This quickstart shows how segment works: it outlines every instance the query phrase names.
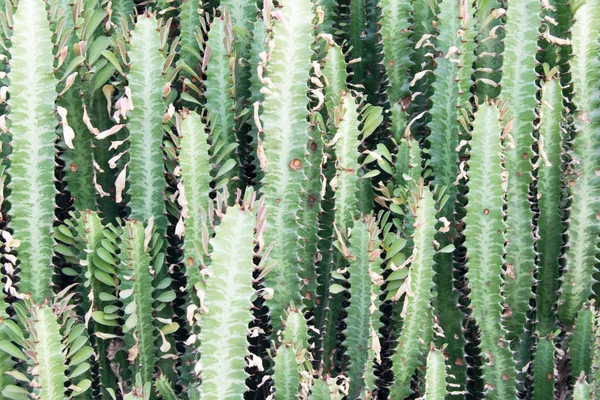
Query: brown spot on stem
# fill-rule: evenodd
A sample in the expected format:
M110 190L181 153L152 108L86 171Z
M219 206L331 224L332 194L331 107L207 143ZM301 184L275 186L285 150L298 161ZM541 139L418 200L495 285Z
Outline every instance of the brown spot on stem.
M290 162L289 166L292 170L296 171L302 168L302 161L296 158Z

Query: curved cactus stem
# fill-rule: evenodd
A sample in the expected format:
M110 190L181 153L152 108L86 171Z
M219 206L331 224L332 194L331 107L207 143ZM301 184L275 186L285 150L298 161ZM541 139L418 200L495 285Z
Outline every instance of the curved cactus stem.
M343 16L345 23L339 25L344 28L347 41L349 60L358 60L348 66L351 72L350 78L353 85L358 85L368 98L368 102L373 105L378 105L381 101L381 96L379 92L382 75L381 57L380 30L379 20L381 11L377 1L369 0L349 0Z
M111 16L111 20L115 25L119 26L122 22L129 23L130 17L135 15L135 4L133 0L111 0L111 9L112 11Z
M401 265L396 269L408 268L408 274L403 284L397 291L393 299L397 300L404 296L403 308L401 312L403 324L396 351L392 357L392 369L395 379L390 391L390 399L399 400L403 399L411 394L410 382L418 366L424 364L429 346L433 338L433 317L430 303L431 299L431 292L434 286L434 257L435 251L432 243L436 232L436 217L437 211L433 196L428 187L422 185L422 180L415 192L412 200L416 210L413 239L414 244L412 258L409 267Z
M308 82L311 63L313 36L313 3L309 0L287 0L279 3L285 7L277 11L280 20L274 21L270 55L267 70L269 80L264 88L265 98L263 102L261 119L264 136L262 140L264 155L262 163L264 174L261 191L264 196L268 223L265 229L265 239L267 243L276 242L269 257L274 267L265 278L265 287L274 288L273 298L267 301L274 331L279 329L284 311L291 302L300 303L299 278L303 263L313 265L313 260L299 260L302 244L298 232L301 223L306 224L304 213L305 204L298 197L305 189L308 163L305 156L310 138L310 127L308 118ZM265 21L272 21L272 15L264 15Z
M133 107L127 114L130 146L129 150L130 160L126 168L128 172L131 218L145 221L154 216L156 225L161 230L166 229L165 205L164 192L166 185L164 174L164 167L162 145L164 133L163 124L163 114L167 108L163 100L163 86L167 83L162 71L165 61L161 49L161 40L156 28L158 23L153 15L142 15L137 18L136 28L131 32L130 47L128 52L131 63L128 79Z
M8 213L11 219L10 225L15 239L22 241L17 251L21 269L19 273L19 292L32 294L33 299L41 302L52 294L52 273L51 264L53 251L52 228L55 204L54 168L55 146L55 130L58 123L54 115L55 88L58 82L53 75L52 32L49 28L44 2L36 0L24 0L19 2L19 9L13 16L13 27L9 78L10 82L9 117L12 123L10 130L12 136L9 174L11 178L12 192L9 199L11 207Z
M593 293L592 287L595 281L593 277L597 270L600 225L598 218L600 207L600 177L597 160L600 149L600 139L598 132L600 125L600 94L596 84L600 76L600 61L598 57L600 46L598 39L600 35L600 25L594 22L600 18L600 3L591 1L583 4L575 11L575 22L572 28L572 46L574 57L571 61L571 69L575 94L573 100L577 109L574 116L576 131L570 156L572 160L567 176L571 197L567 235L569 244L565 253L566 270L563 276L562 289L559 299L558 316L564 324L569 325L573 323L576 314L582 305Z
M185 224L184 253L184 263L187 272L188 288L192 288L196 283L201 281L200 268L204 264L206 248L204 244L208 237L207 233L203 228L203 213L207 213L210 200L209 194L212 190L210 186L212 180L210 173L212 167L210 162L208 138L200 116L194 112L183 112L178 119L177 125L181 139L179 145L180 149L179 160L182 171L182 180L179 197L179 202L182 206L182 213Z
M472 133L468 175L469 200L466 210L464 235L465 239L464 245L467 249L466 274L469 284L472 315L481 330L480 347L486 361L482 368L486 387L486 399L510 399L516 397L516 371L506 334L501 325L503 299L501 294L502 280L502 262L505 225L503 219L503 212L507 175L502 166L502 151L501 136L503 129L500 124L501 113L496 104L483 103L475 114Z
M217 189L226 184L230 192L234 193L238 185L239 171L239 159L237 152L235 114L235 100L236 96L235 77L236 73L235 54L235 46L231 16L226 10L221 17L216 17L211 23L205 50L203 63L206 67L206 79L204 83L206 90L204 94L206 101L205 108L208 112L209 123L211 131L212 163L215 164L216 172L215 178Z
M350 276L348 282L350 286L350 303L346 310L348 314L344 321L346 325L344 332L345 338L343 343L349 364L345 371L350 383L348 395L351 398L371 397L375 389L375 364L381 363L379 330L381 326L380 298L381 292L380 286L383 282L381 271L381 263L377 224L376 219L371 215L357 221L351 231L349 239L346 257L349 263L348 272Z
M200 343L202 384L199 389L202 397L206 399L232 399L242 397L247 388L245 384L247 374L244 370L249 353L247 340L248 326L252 319L252 298L255 292L252 283L252 275L255 268L253 261L255 243L261 240L262 231L254 233L255 227L264 225L264 210L261 205L255 204L249 195L248 200L228 208L223 216L218 210L217 215L222 221L215 228L215 235L211 242L212 249L211 264L207 270L208 275L203 303L200 310L203 314L199 321L200 327L199 339Z
M311 388L311 393L308 399L311 400L342 400L344 397L344 393L348 390L346 377L333 377L325 376L327 377L315 379ZM342 378L342 382L338 382Z
M253 106L249 101L252 83L251 78L252 69L257 67L249 61L251 57L251 44L253 39L255 22L257 20L258 10L256 2L241 0L222 0L221 5L222 9L230 13L234 35L235 57L234 78L235 78L236 110L235 123L238 143L242 144L238 148L238 155L240 163L240 178L242 182L237 186L244 187L253 185L253 175L248 172L248 168L254 168L255 155L253 146L248 144L249 139L255 140L255 134L250 134L252 126L248 122L252 114L245 111Z

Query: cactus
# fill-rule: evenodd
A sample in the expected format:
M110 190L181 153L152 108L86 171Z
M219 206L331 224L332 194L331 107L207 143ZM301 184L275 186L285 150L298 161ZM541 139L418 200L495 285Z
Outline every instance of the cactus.
M252 318L251 309L251 300L254 293L251 277L255 267L252 260L254 255L253 246L261 240L262 232L260 228L254 233L255 226L264 226L264 209L261 204L255 204L252 192L248 192L245 201L227 209L223 214L218 205L215 216L222 221L215 229L215 235L211 242L212 249L210 266L205 272L207 277L203 295L198 296L204 299L199 308L202 315L200 319L199 351L201 355L198 367L203 383L200 388L202 397L218 399L237 398L246 391L245 383L246 375L244 368L248 354L246 340L248 325Z
M567 230L570 245L565 252L566 271L563 277L562 292L559 298L558 316L564 324L570 324L574 321L575 315L583 304L592 294L593 275L598 251L598 223L579 223L597 216L599 196L598 191L600 180L593 160L598 150L598 137L594 133L599 122L598 115L598 92L592 82L597 75L600 67L598 59L598 27L590 25L590 21L600 14L600 5L594 2L584 4L578 3L572 5L576 21L572 29L572 46L576 59L570 62L575 93L573 100L577 109L574 119L576 127L576 131L571 152L572 164L568 172L570 191L572 198L569 213L569 224Z
M51 295L53 242L51 232L54 219L55 195L54 179L55 151L55 128L58 123L54 115L55 90L58 83L53 73L54 62L52 36L43 2L27 0L19 3L19 9L13 16L10 56L11 71L8 76L10 80L9 119L11 123L10 132L12 152L9 157L10 165L7 171L11 178L12 188L9 198L11 206L9 213L11 220L10 226L16 239L21 241L19 248L19 263L21 267L19 289L23 293L30 292L35 300L42 301ZM29 59L36 53L35 61Z
M0 397L11 399L291 399L502 399L597 398L600 365L598 299L599 220L598 153L600 57L600 7L597 0L261 0L103 1L14 0L0 2L0 274L3 290L0 311Z
M312 266L312 259L301 259L302 238L298 231L303 223L310 223L314 225L316 221L304 221L304 213L308 206L306 199L297 197L306 195L306 185L307 169L313 167L307 162L306 155L310 137L308 118L308 83L311 64L311 45L313 41L313 5L310 0L292 1L287 0L281 10L274 11L271 16L263 9L263 17L267 26L272 23L273 37L269 42L270 49L266 66L268 77L262 90L265 95L262 105L261 126L262 150L256 150L264 155L261 164L264 174L261 191L264 198L269 223L265 229L265 241L270 242L276 241L271 254L273 269L266 277L265 285L274 290L273 298L269 300L270 320L275 332L280 326L280 320L287 305L293 301L298 305L301 300L299 288L301 271L308 262Z
M469 193L465 219L465 246L467 250L467 278L471 294L471 302L472 314L481 332L481 350L486 360L483 368L485 383L486 397L499 399L515 397L515 369L511 352L502 323L502 262L505 226L502 216L508 177L502 162L503 147L502 136L506 128L501 126L500 122L507 110L499 110L497 103L485 103L475 112L470 143L469 171L467 172Z

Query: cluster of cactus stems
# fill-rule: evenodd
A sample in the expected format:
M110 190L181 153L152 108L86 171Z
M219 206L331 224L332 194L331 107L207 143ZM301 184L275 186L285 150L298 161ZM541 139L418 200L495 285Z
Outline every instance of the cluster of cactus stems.
M600 0L0 0L0 250L2 289L0 307L0 397L7 399L188 399L393 399L600 399L600 313L597 309L600 219Z

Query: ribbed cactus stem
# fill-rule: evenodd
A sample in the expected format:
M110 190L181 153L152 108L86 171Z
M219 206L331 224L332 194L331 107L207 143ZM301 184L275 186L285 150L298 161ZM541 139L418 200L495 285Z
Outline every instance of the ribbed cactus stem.
M199 349L201 356L198 367L202 381L200 392L203 399L230 399L242 397L246 389L245 381L248 376L244 370L249 353L246 338L248 334L248 325L252 319L252 297L255 291L252 285L252 274L255 268L253 261L255 243L261 241L262 231L254 232L256 226L264 226L264 210L261 204L254 202L253 193L249 192L245 201L228 208L223 214L218 210L216 217L220 219L220 224L215 227L215 235L211 242L211 264L206 271L207 278L205 289L201 289L200 320Z
M502 263L505 225L503 220L507 178L507 171L503 168L502 141L503 128L500 124L501 113L496 103L483 103L475 113L470 146L469 172L467 171L469 194L466 210L464 235L465 239L464 245L467 249L466 274L470 291L471 313L481 332L480 341L481 354L484 359L483 376L485 383L485 394L487 399L510 399L516 397L516 371L506 334L501 324L503 298L501 293L502 281Z
M275 242L270 258L274 269L265 277L265 286L274 289L274 297L267 301L274 330L279 329L284 311L291 302L300 303L300 273L304 262L312 264L312 260L300 260L302 240L298 233L302 223L306 224L303 213L308 204L304 204L298 196L304 194L307 174L306 168L310 167L306 159L307 147L310 137L310 126L308 120L308 82L311 63L313 36L313 3L309 0L279 2L284 8L273 10L272 15L264 15L265 20L272 22L273 37L269 41L271 48L266 66L268 77L263 83L264 100L262 104L261 126L262 142L258 150L259 158L264 174L261 191L264 196L268 223L265 229L265 242Z
M376 365L381 364L381 347L379 335L381 313L379 309L381 305L379 298L381 294L380 286L383 282L381 271L381 263L377 224L376 219L372 216L367 216L355 223L348 240L346 257L349 262L348 273L350 274L349 281L350 303L347 309L348 315L344 321L346 325L344 345L349 359L349 364L345 371L350 381L349 396L353 398L373 396L376 378L374 373Z
M130 132L129 164L125 167L129 182L131 218L142 220L147 220L153 217L158 228L164 231L166 226L164 191L166 187L162 146L164 133L163 124L163 115L167 110L163 97L164 87L167 83L163 70L165 59L161 50L161 38L156 29L157 25L156 17L149 15L140 15L137 19L136 27L131 32L130 46L128 54L131 64L128 76L130 92L129 99L122 98L121 115L129 120L127 126ZM119 191L123 191L125 184L117 178L117 202L121 201ZM126 106L128 100L133 108Z
M182 181L180 185L178 202L182 208L182 221L185 225L184 231L179 234L184 235L184 264L186 268L189 288L193 288L196 283L201 281L200 268L205 264L207 248L208 232L203 226L203 219L208 215L211 189L211 167L209 151L208 136L205 131L205 126L202 122L200 116L194 112L187 111L178 116L177 125L180 137L180 149L179 160L182 172Z
M570 153L571 163L567 172L567 181L571 198L567 234L569 244L565 253L566 270L563 276L562 292L559 298L558 316L563 323L569 325L573 323L576 314L582 305L593 293L594 276L596 269L598 253L600 225L598 221L600 206L600 177L597 160L600 147L600 139L597 133L600 125L600 96L596 83L600 75L599 44L600 28L594 21L600 18L600 3L595 2L571 4L579 6L575 10L575 22L572 29L572 46L574 57L571 63L574 91L573 101L577 108L574 117L576 131Z
M515 358L519 372L530 360L528 323L534 278L536 252L534 248L534 235L532 230L533 214L531 201L529 195L533 182L532 172L533 168L532 160L535 155L533 147L533 124L535 117L537 87L535 83L536 74L535 69L539 19L541 4L536 0L526 0L512 3L507 10L504 45L505 44L501 86L501 98L507 100L512 127L504 152L506 169L508 174L506 234L506 243L504 262L505 268L503 292L508 310L505 314L504 325L508 331L508 338L515 353Z
M395 380L390 390L390 399L400 400L411 394L410 382L415 371L419 366L425 363L426 355L433 337L433 318L431 304L431 292L433 288L434 268L433 258L436 251L433 244L433 240L436 233L436 217L437 211L433 195L427 186L423 186L421 182L413 194L413 205L416 209L413 238L414 246L408 265L398 265L396 269L408 268L408 274L403 284L396 293L393 299L397 300L403 297L403 307L399 315L403 318L402 329L395 352L392 357L392 369Z
M7 171L11 178L12 193L9 198L11 206L9 213L14 238L21 243L17 249L20 266L18 291L22 293L31 293L33 299L42 302L52 294L52 273L51 264L53 252L52 228L55 204L54 168L55 164L55 129L58 123L54 115L55 89L58 83L53 74L54 58L52 52L53 44L44 3L37 0L20 1L18 9L13 16L13 21L10 54L10 70L8 77L10 81L9 118L11 122L11 144L10 167Z
M424 400L429 400L444 399L448 394L446 386L448 377L443 351L432 347L429 352L427 359L427 366L425 380L425 391Z

